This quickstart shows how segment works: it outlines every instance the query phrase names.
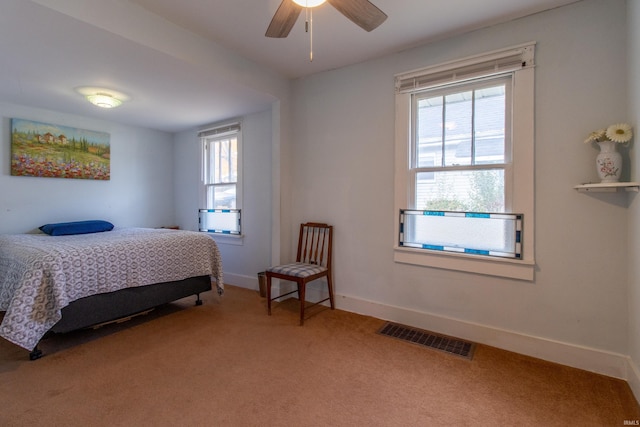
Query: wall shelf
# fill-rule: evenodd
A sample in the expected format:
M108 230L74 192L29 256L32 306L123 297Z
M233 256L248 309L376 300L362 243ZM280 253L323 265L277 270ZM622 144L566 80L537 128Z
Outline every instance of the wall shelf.
M636 182L616 182L612 183L587 183L579 185L572 187L579 192L616 192L622 190L628 192L638 192L640 187L640 183Z

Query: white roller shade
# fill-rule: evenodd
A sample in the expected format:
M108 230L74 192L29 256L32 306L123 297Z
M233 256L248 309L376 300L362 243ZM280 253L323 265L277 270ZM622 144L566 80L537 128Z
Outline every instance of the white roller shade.
M463 81L479 77L500 74L534 66L534 42L477 56L471 57L401 74L396 75L396 92L401 93L430 88Z

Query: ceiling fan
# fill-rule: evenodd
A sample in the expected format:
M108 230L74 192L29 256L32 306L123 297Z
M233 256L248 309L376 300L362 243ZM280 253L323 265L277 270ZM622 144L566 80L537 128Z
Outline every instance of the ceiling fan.
M368 0L325 0L330 4L341 13L357 25L369 32L376 28L386 20L387 15ZM324 0L283 0L276 12L266 32L265 36L275 38L284 38L288 35L298 18L303 8L308 7L314 7L324 3Z

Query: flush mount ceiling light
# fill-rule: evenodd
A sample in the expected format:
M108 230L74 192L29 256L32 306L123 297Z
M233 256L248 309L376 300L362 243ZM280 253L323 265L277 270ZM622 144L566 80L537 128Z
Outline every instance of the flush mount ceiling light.
M91 103L99 107L104 108L114 108L119 106L122 102L118 99L109 94L105 93L97 93L93 95L88 95L87 98Z
M95 87L81 87L76 89L76 91L85 97L88 101L97 106L103 108L113 108L117 107L130 98L127 95L110 89Z

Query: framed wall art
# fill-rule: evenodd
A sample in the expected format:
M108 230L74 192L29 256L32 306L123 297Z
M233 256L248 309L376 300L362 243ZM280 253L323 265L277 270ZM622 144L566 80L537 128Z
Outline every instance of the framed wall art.
M110 180L110 135L106 133L13 118L11 122L11 175L18 176L103 180Z

